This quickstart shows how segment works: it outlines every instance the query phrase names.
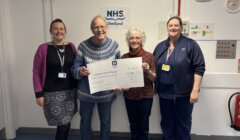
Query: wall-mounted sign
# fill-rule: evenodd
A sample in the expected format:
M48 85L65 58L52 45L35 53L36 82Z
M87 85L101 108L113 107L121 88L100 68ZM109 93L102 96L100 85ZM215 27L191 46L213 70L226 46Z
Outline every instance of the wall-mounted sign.
M110 29L125 29L129 28L130 22L130 8L128 7L106 7L102 8L102 16L105 18Z
M215 24L213 23L191 23L190 26L190 37L197 40L213 40L214 38L214 28Z
M238 59L238 73L240 73L240 59Z

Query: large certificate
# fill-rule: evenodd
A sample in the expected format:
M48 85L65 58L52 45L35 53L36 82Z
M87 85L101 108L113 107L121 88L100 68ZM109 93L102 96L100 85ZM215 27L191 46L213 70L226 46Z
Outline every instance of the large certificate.
M87 68L89 69L90 73L89 77L88 75L90 90L91 94L95 93L99 91L109 90L119 88L144 87L144 79L142 65L142 60L141 56L136 58L128 58L124 59L112 60L101 61L93 63L87 64Z

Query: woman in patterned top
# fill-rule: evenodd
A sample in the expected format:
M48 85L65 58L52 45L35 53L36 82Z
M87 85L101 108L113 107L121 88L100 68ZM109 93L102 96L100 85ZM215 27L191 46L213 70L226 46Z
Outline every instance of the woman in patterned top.
M66 29L65 25L61 19L56 19L51 22L50 29L50 33L52 38L51 42L45 43L39 46L34 58L33 71L33 82L36 98L37 104L43 107L45 117L47 121L50 126L57 126L57 130L55 140L67 140L68 134L70 127L71 120L77 110L76 97L76 83L75 79L71 76L71 68L74 62L76 51L75 46L71 43L64 40L66 33Z

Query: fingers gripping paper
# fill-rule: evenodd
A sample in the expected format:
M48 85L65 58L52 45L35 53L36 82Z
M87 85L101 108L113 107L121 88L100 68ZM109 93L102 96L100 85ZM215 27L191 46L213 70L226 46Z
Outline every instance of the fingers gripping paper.
M90 72L90 75L88 76L89 80L90 90L91 94L101 91L114 89L119 88L144 87L144 79L142 65L142 60L141 56L136 58L129 58L125 59L111 60L101 61L93 63L88 64L87 66Z

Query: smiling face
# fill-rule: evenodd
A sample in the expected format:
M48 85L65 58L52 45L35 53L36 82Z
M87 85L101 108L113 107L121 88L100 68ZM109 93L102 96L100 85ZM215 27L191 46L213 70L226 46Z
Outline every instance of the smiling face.
M108 29L108 27L105 21L102 17L97 17L92 21L91 28L93 35L93 40L99 43L100 43L105 40Z
M55 43L59 43L63 42L66 34L66 30L64 24L61 22L56 22L52 23L52 25L50 29L50 33L52 37L52 39Z
M134 51L136 50L140 47L142 47L142 40L141 33L137 31L134 31L130 34L128 42L129 46L133 52Z
M170 39L177 39L180 35L182 31L182 27L181 22L178 18L173 18L169 20L167 26L168 36L169 34Z

